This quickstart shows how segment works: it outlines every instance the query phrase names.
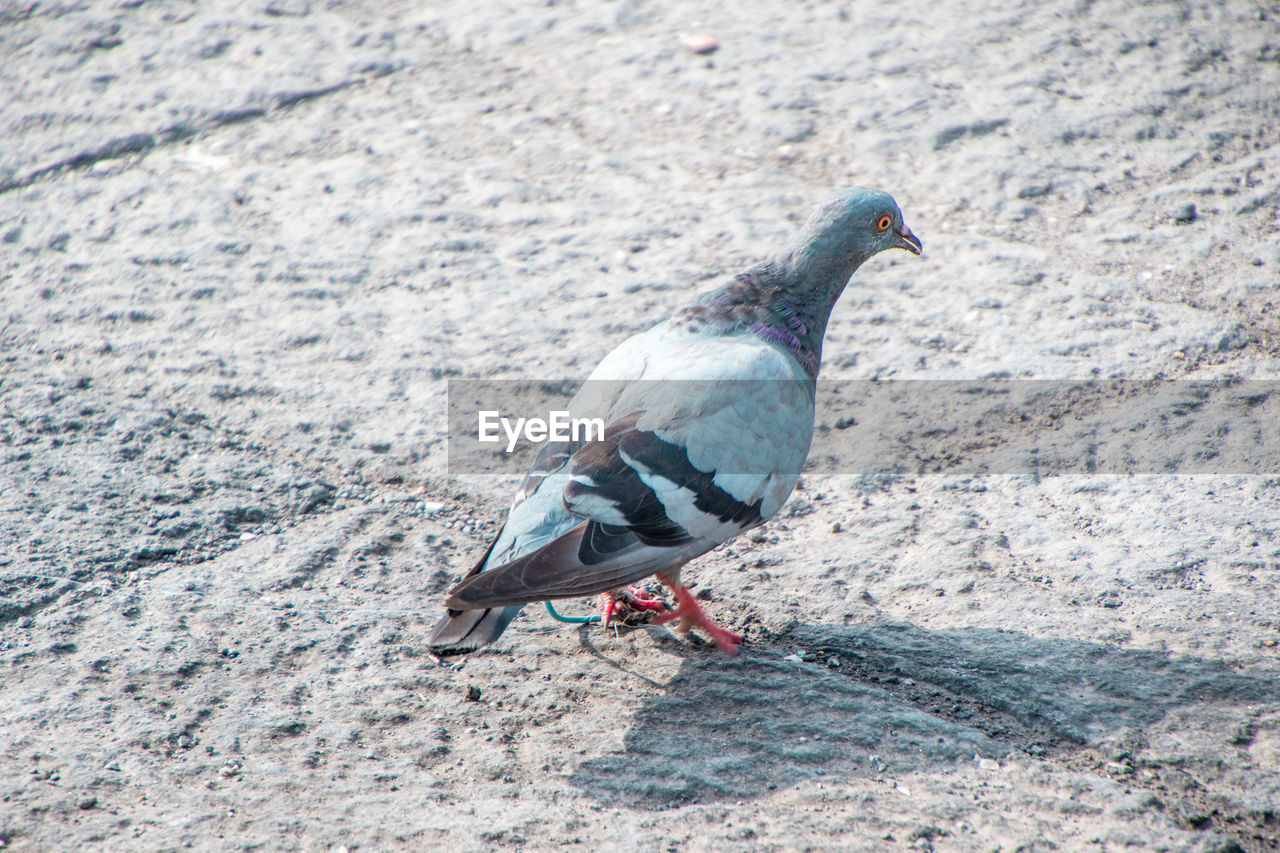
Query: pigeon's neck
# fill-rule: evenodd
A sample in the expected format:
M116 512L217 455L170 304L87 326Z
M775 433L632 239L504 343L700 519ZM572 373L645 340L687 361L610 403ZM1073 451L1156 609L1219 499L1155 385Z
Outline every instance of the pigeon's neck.
M773 280L785 284L780 290L776 302L778 306L791 309L807 328L808 340L814 351L820 355L825 331L833 309L851 278L865 260L864 256L845 253L823 244L823 236L794 244L760 266L764 275Z
M765 310L746 324L747 330L758 338L780 345L790 353L812 379L816 380L820 368L822 336L819 332L815 340L810 332L810 327L790 305L779 299L768 305Z
M820 365L824 335L832 308L858 265L822 263L821 255L802 250L785 252L744 272L728 284L704 296L683 312L683 319L708 321L722 329L745 329L756 336L786 348L811 377L816 379Z

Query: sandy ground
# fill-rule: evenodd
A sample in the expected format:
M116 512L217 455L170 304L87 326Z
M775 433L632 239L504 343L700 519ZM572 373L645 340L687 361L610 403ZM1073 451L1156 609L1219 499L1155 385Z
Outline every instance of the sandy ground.
M738 660L653 627L615 633L557 625L531 607L492 650L438 664L422 644L444 590L481 552L512 490L510 478L449 476L444 449L447 378L582 377L608 349L770 250L831 190L860 182L891 190L927 252L876 257L845 294L828 333L824 376L850 378L1280 377L1280 11L1274 3L986 2L743 2L730 18L709 2L160 2L0 3L0 838L6 850L171 849L1103 850L1263 851L1280 848L1280 477L1260 475L811 474L779 519L690 569L714 614L749 637ZM721 42L717 52L695 56L680 39L705 32Z

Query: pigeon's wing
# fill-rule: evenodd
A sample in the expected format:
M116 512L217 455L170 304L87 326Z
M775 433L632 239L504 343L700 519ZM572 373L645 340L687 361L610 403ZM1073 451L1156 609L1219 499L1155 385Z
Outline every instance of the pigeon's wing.
M563 505L574 516L585 520L537 551L463 580L451 591L447 607L465 609L585 595L612 589L665 569L677 567L772 516L793 488L812 436L812 382L792 379L638 384L620 398L619 405L646 401L649 409L629 412L608 424L603 440L588 443L572 455L569 478L562 491Z
M594 548L621 531L602 531L588 522L584 522L548 545L526 556L462 581L451 590L445 606L458 609L499 607L542 600L578 597L614 589L669 567L674 555L672 549L645 546L630 538L620 550L608 552L608 558L594 564L583 560L583 553L594 553Z
M660 506L668 521L683 526L691 537L723 540L742 530L725 528L723 538L716 532L720 525L745 521L744 507L759 504L755 524L774 515L788 497L809 450L813 432L814 382L790 354L749 334L709 339L689 336L676 329L656 337L645 349L664 353L660 359L651 356L641 377L624 383L602 381L597 396L610 401L610 422L605 441L586 445L575 453L565 504L576 514L610 523L634 525L643 536L660 537L661 530L647 530L644 518L653 517L660 528L665 522L653 515ZM592 376L609 379L607 367L622 368L615 359L606 359ZM629 521L619 516L624 508L635 516Z

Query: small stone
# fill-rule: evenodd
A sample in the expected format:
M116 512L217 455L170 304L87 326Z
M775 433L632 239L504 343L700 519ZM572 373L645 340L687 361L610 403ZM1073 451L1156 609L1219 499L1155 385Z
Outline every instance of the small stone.
M95 808L98 803L98 799L94 795L80 799L77 803L77 807L82 810L90 810Z
M309 15L311 11L310 3L305 0L273 0L267 4L263 10L267 15L275 17L303 17Z
M1229 738L1228 742L1236 746L1248 746L1253 742L1255 735L1253 727L1248 724L1243 724L1236 729Z
M836 522L831 525L830 532L834 534L840 533L843 531L843 527L840 522Z
M719 48L718 40L711 36L704 34L696 34L687 36L681 40L681 44L684 49L696 55L710 54Z
M1222 335L1216 345L1216 350L1222 352L1235 351L1246 347L1254 341L1253 337L1243 325L1237 323Z
M482 694L480 688L474 685L468 685L466 693L466 701L479 702Z
M1188 224L1197 220L1198 214L1196 207L1193 203L1188 202L1175 208L1172 213L1172 218L1174 222L1182 224Z

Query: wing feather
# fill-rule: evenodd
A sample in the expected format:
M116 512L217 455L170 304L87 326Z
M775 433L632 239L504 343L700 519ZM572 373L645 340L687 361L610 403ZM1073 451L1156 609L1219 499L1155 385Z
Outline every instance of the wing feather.
M589 524L584 522L539 550L494 569L464 579L451 590L445 606L456 610L469 610L527 603L531 601L579 597L618 588L668 567L674 558L682 556L668 548L656 548L636 542L598 563L586 564L579 556Z

